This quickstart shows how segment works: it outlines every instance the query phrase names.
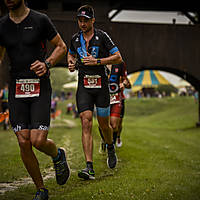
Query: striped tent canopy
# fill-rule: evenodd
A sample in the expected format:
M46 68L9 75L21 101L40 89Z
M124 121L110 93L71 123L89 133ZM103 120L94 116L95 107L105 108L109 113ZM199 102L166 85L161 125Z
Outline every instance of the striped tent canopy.
M143 70L145 71L141 71L134 73L131 75L129 77L130 83L131 81L132 89L135 93L143 88L154 88L158 86L159 84L163 84L168 85L170 84L170 82L162 76L159 72L160 71L154 70Z

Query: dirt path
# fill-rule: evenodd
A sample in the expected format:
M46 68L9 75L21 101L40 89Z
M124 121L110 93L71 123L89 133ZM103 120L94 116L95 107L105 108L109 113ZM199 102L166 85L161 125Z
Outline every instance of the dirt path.
M24 179L20 179L20 180L8 183L0 183L0 195L1 195L8 191L12 191L19 188L19 187L24 185L33 184L33 182L31 178L22 178ZM54 178L55 177L55 173L52 167L47 173L46 171L46 175L42 178L44 178L44 180L46 180L50 178Z
M22 179L13 182L1 183L0 184L0 195L2 195L6 192L15 190L24 185L33 184L33 182L31 178L20 178ZM69 152L72 152L71 145L70 146L71 141L69 137L68 136L64 136L63 139L65 141L64 146L67 150L67 158L69 165L70 165L72 154ZM45 174L43 177L44 181L45 180L52 178L55 178L55 172L53 168L54 167L52 167L45 170ZM56 123L51 127L56 127L65 125L66 126L71 128L76 126L75 122L74 122L71 120L61 120L65 123L58 124ZM74 171L72 168L71 170L72 174Z

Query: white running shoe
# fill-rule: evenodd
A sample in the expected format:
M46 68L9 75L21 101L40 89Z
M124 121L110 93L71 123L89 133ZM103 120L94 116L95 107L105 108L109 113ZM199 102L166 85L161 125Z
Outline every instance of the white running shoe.
M118 138L116 144L116 145L119 149L122 145L122 142L120 138Z

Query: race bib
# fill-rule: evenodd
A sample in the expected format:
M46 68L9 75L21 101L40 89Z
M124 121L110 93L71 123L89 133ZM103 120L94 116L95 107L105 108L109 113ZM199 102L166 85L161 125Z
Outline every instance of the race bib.
M101 88L101 76L99 75L85 75L84 78L84 87L87 88Z
M115 93L117 94L110 94L110 104L113 104L120 103L121 98L120 97L119 93Z
M35 97L39 97L40 91L40 79L19 79L17 80L16 81L16 87L15 98L22 98Z

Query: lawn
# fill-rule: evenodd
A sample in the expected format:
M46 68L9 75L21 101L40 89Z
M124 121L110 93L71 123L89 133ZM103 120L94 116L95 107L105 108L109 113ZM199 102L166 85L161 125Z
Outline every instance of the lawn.
M99 154L98 150L100 141L96 120L94 119L93 135L94 137L94 167L97 178L93 181L84 181L79 179L77 175L78 170L85 167L81 141L81 133L80 120L65 114L66 102L59 102L59 109L63 110L61 117L52 122L55 126L50 129L49 138L51 138L60 146L64 146L67 150L67 155L72 172L69 181L63 186L58 186L55 181L54 177L45 180L45 183L49 190L50 200L88 200L92 199L101 200L126 200L130 199L137 200L200 200L200 147L199 143L200 139L200 129L195 126L198 118L197 111L198 106L192 97L177 97L160 99L155 98L145 99L130 99L126 101L126 114L124 119L122 136L123 144L121 148L116 149L118 160L118 164L115 170L108 169L106 162L106 155ZM0 126L0 191L2 191L3 183L12 183L17 186L15 190L9 191L0 195L0 200L28 200L33 198L35 191L34 185L28 181L27 177L29 177L23 165L19 155L19 150L16 138L12 131L4 132ZM43 176L51 175L55 172L53 171L51 159L39 152L36 152L40 165ZM71 120L76 126L71 126L63 120ZM17 185L15 181L20 181Z

